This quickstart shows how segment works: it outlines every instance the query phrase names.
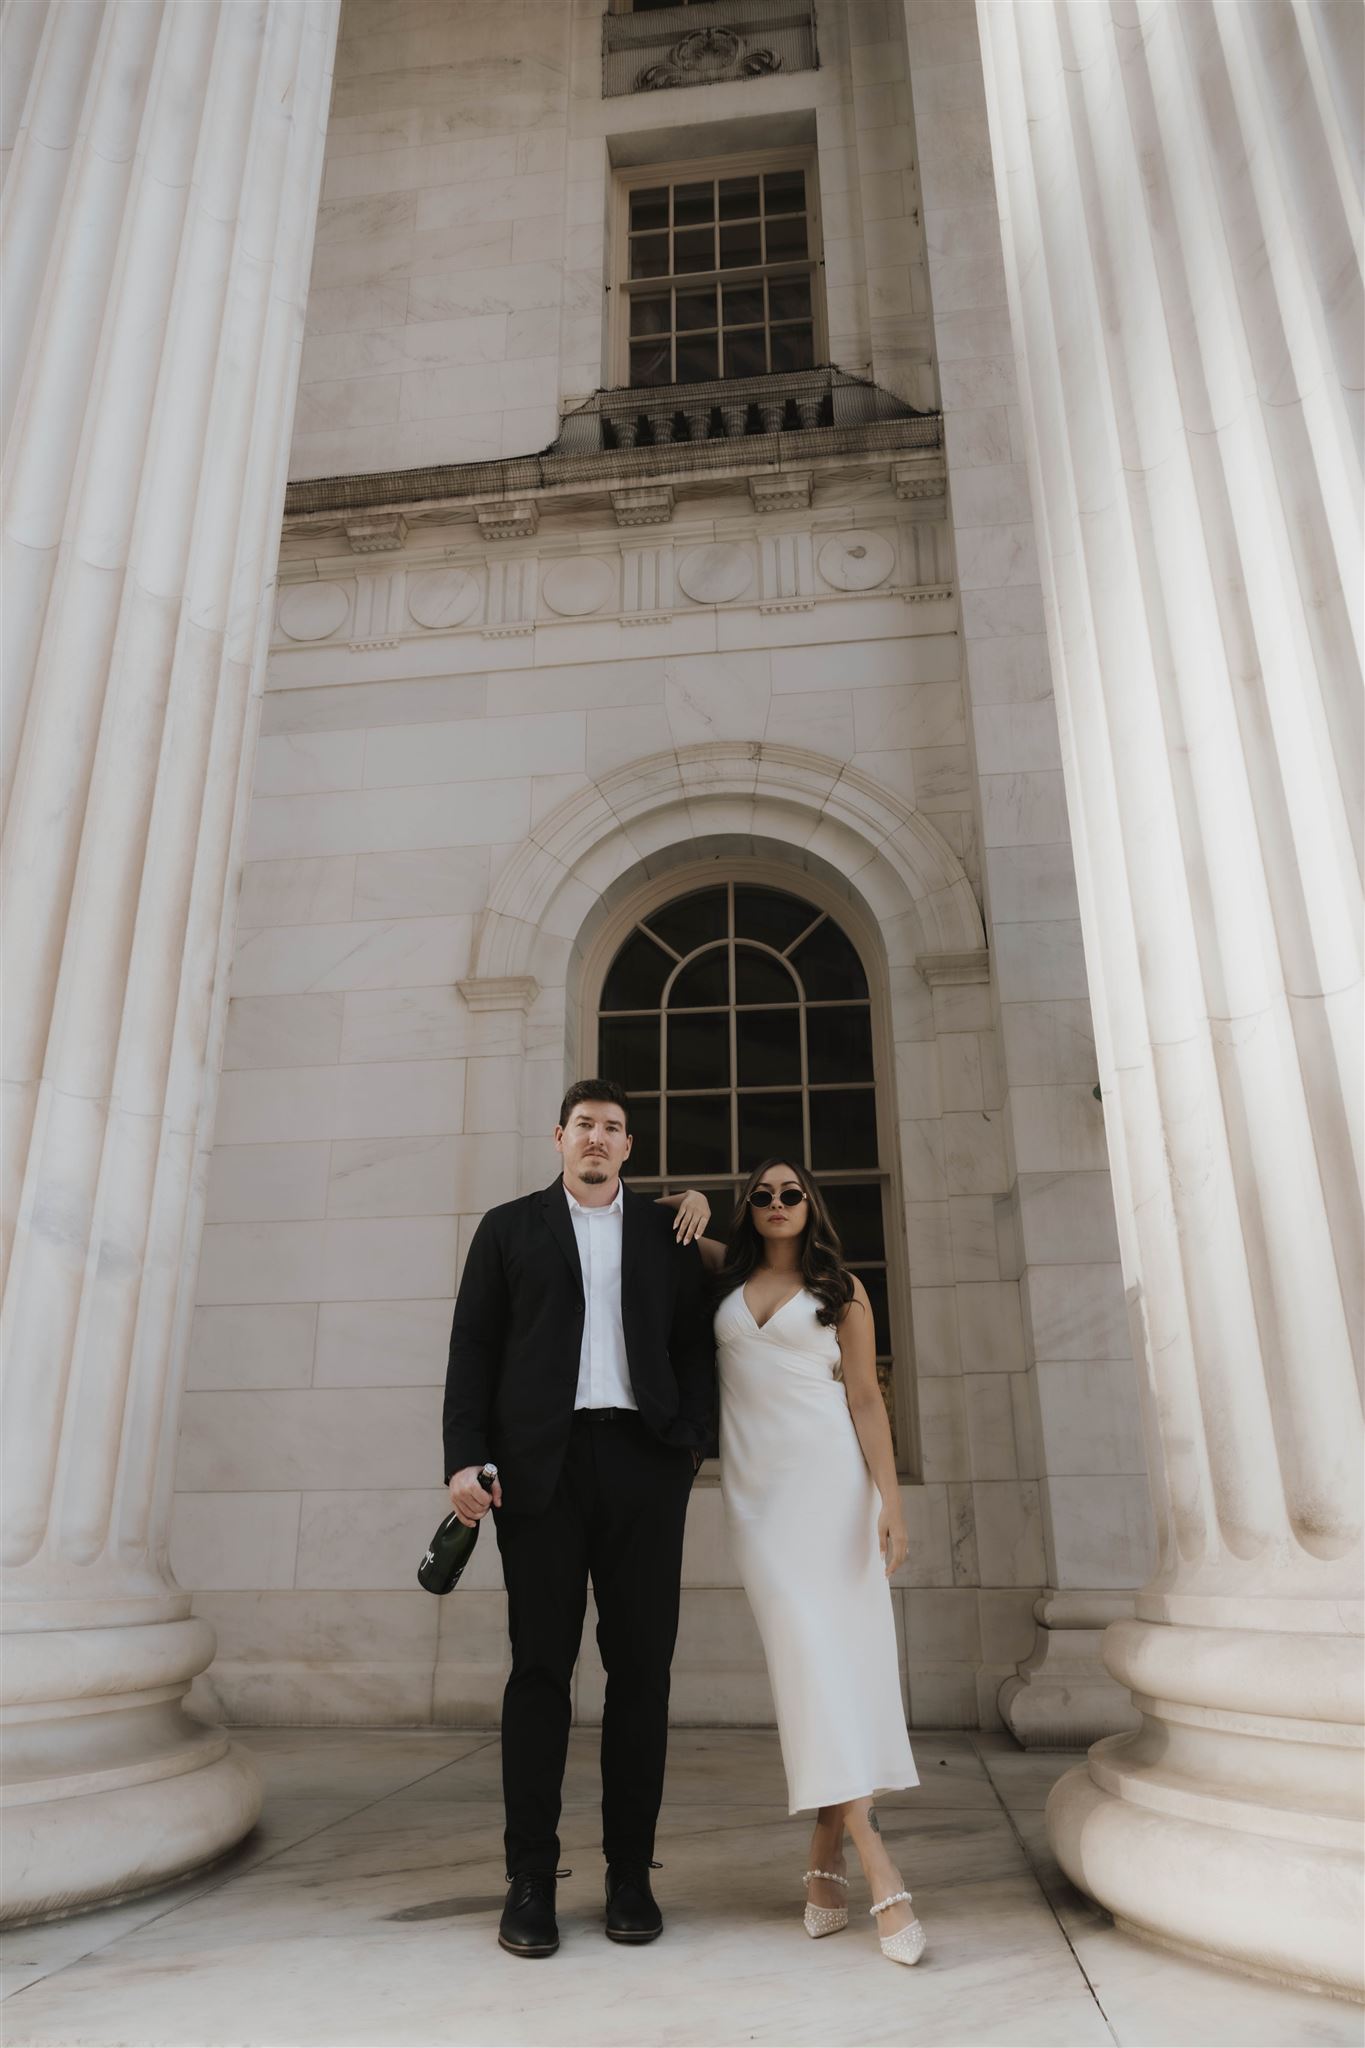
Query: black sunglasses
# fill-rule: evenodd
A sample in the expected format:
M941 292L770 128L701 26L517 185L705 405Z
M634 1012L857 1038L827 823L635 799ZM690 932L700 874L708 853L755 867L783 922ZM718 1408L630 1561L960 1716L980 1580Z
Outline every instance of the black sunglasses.
M794 1208L806 1200L804 1191L791 1185L781 1190L777 1198L784 1207ZM751 1191L747 1198L750 1205L756 1208L770 1207L774 1199L773 1190L761 1186Z

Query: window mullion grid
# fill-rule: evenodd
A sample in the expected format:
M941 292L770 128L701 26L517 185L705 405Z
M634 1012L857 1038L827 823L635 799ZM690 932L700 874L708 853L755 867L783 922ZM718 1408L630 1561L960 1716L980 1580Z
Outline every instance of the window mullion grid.
M797 972L799 995L799 1043L803 1161L807 1171L812 1170L809 1067L806 1010L806 992L804 978Z
M730 1068L730 1158L732 1171L737 1174L739 1170L738 1042L737 985L737 969L735 931L735 885L731 881L727 886L727 946L729 985L728 1023Z

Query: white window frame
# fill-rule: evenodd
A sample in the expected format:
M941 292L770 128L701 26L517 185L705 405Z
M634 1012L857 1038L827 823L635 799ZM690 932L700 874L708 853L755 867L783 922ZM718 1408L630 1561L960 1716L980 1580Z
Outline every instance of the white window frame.
M742 283L776 274L810 274L814 366L828 362L828 330L824 283L824 257L816 147L809 145L630 167L616 172L613 187L611 254L610 384L623 387L630 384L629 316L632 293L694 282ZM678 274L632 281L628 277L630 196L635 190L794 169L805 172L809 239L808 257L788 265L761 265L735 270Z

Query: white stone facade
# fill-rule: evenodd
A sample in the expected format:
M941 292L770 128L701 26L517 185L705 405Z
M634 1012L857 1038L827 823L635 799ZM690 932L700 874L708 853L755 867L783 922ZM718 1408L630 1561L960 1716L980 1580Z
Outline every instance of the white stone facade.
M634 528L601 487L543 493L525 530L491 538L490 507L407 507L377 556L337 516L291 518L262 723L177 1487L174 1562L221 1645L203 1696L230 1719L485 1720L495 1706L506 1652L492 1546L458 1601L439 1609L413 1586L412 1561L440 1509L437 1423L446 1320L463 1244L484 1207L551 1177L549 1133L564 1082L586 1064L597 928L664 871L758 875L828 892L864 948L882 1012L882 1147L904 1207L896 1314L912 1554L899 1583L909 1713L919 1725L995 1725L1007 1679L1026 1738L1072 1740L1127 1723L1127 1702L1098 1665L1098 1636L1148 1566L1148 1510L1026 487L1011 439L999 262L961 263L956 224L937 297L949 476L941 456L817 458L795 478L745 470L679 481L663 524ZM819 72L714 88L657 96L600 99L600 10L536 7L450 15L355 5L343 21L294 460L296 476L523 453L553 438L559 412L610 378L602 270L613 163L750 149L767 134L814 133L834 359L923 405L937 402L919 186L950 191L965 166L961 112L915 156L904 35L891 9L823 7ZM757 1639L723 1544L717 1492L704 1480L694 1497L674 1706L681 1720L766 1720L771 1712ZM475 329L430 326L436 251L445 311L464 307L490 351L518 347L526 233L536 235L543 357L420 374L396 350L463 346ZM1047 1589L1067 1592L1065 1680L1021 1679ZM310 427L329 403L391 423ZM599 1681L586 1649L578 1711L591 1717ZM527 375L541 377L542 412L509 403ZM406 439L404 406L443 406ZM979 179L954 195L996 218ZM468 100L484 64L508 85ZM392 312L394 333L341 327Z

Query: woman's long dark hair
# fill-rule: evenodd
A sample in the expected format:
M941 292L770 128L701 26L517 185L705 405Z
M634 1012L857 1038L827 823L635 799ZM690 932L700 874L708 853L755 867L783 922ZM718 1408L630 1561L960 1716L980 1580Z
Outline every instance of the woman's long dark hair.
M841 1243L823 1196L808 1170L785 1155L774 1155L755 1168L742 1191L730 1227L724 1264L716 1279L718 1300L742 1286L761 1261L763 1242L755 1226L748 1197L767 1173L778 1167L786 1168L805 1192L808 1207L807 1222L802 1236L799 1263L804 1286L818 1298L817 1322L830 1328L839 1324L854 1295L853 1280L843 1258Z

